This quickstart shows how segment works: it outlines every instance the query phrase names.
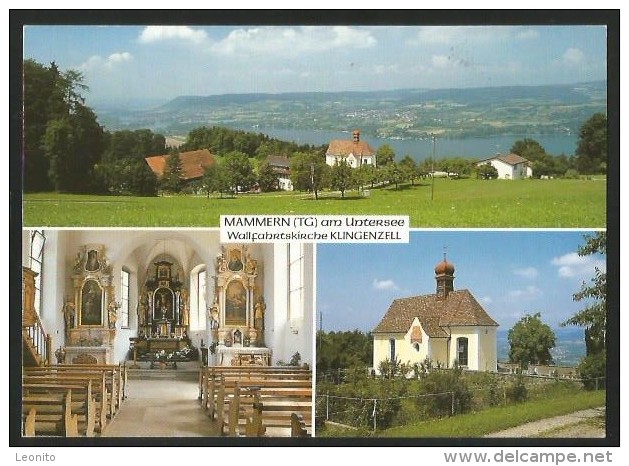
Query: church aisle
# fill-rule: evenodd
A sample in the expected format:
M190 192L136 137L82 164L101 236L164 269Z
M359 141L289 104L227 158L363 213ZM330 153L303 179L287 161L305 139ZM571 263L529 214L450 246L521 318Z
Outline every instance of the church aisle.
M127 398L122 404L121 408L112 421L105 430L102 437L112 438L135 437L198 437L215 436L219 433L213 428L212 423L202 410L197 399L198 393L198 382L189 380L163 379L154 378L150 379L129 379L127 386Z

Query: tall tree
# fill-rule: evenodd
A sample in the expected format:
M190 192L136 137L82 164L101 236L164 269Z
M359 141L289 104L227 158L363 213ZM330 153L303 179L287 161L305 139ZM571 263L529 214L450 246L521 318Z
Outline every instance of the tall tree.
M266 192L274 191L278 190L278 176L274 169L269 163L265 162L261 166L259 170L258 179L258 183L260 187L261 191Z
M601 270L597 267L595 271L595 276L591 280L590 284L583 283L580 291L573 295L574 301L581 301L586 300L590 302L584 309L578 312L563 324L585 327L585 333L586 351L587 355L595 354L604 351L606 347L607 303L606 272ZM581 256L606 254L606 232L596 232L595 234L586 236L584 245L579 248L578 253Z
M93 166L101 159L103 148L103 131L99 124L93 111L85 105L82 93L88 89L83 83L83 76L76 70L61 71L54 62L46 67L32 60L25 60L24 65L24 144L25 188L29 190L40 190L53 188L59 191L74 192L88 192L96 190Z
M533 139L529 138L524 138L524 139L516 141L511 148L511 152L519 155L525 158L531 162L534 162L539 159L545 156L546 152L543 146L537 141Z
M552 362L552 357L549 350L555 347L555 335L550 327L542 322L540 312L533 315L526 315L511 328L508 333L508 340L510 345L509 356L510 362L519 363L521 367L527 368L529 364L548 364Z
M341 192L341 197L344 198L345 192L356 187L357 185L357 179L353 169L345 159L341 159L336 161L335 165L332 168L330 174L330 187Z
M325 162L325 158L317 152L309 151L311 152L296 152L291 159L291 180L295 189L302 191L311 191L315 195L315 199L318 199L318 193L329 185L329 174L330 168Z
M225 155L223 162L225 172L229 179L231 188L236 192L239 191L247 191L252 188L256 181L256 179L251 162L245 153L236 151L233 151Z
M581 126L579 133L579 139L577 148L575 153L577 169L582 173L586 174L597 173L605 173L607 166L607 116L602 113L596 113Z
M183 187L182 172L182 166L181 159L178 153L170 154L166 161L166 165L160 181L160 187L163 191L173 193L179 193Z
M418 171L416 162L412 159L410 155L406 155L399 163L400 170L402 171L402 177L406 180L410 180L412 185L414 185L414 181L418 176Z
M389 144L384 144L378 148L376 152L376 165L379 167L384 167L394 162L395 156L395 151Z

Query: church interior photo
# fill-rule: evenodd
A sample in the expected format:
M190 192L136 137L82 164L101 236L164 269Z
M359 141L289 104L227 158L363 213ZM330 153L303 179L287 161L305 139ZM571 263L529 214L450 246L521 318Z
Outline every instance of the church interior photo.
M218 230L80 229L24 229L22 236L23 309L22 330L23 436L36 436L51 432L67 436L250 436L267 435L288 436L311 435L314 270L312 244L221 244ZM138 410L148 417L152 398L188 401L186 408L199 418L193 433L174 427L169 431L157 418L154 426L136 422ZM135 406L136 416L124 414L127 406ZM78 388L87 379L89 395ZM183 412L172 412L173 420Z

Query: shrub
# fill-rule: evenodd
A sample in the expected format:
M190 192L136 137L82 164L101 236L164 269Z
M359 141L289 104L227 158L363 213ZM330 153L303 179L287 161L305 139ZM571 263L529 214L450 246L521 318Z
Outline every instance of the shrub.
M564 178L569 179L578 179L580 176L578 171L576 170L571 168L566 171L564 175Z
M605 388L606 364L606 352L604 351L599 353L589 355L582 359L577 368L577 371L582 380L584 387L589 390L593 390L597 388Z
M514 403L523 402L528 399L528 391L524 382L524 376L519 375L506 387L506 397L508 402Z
M452 370L432 372L427 375L423 382L422 392L426 394L440 394L418 399L419 403L423 404L427 415L438 417L464 413L470 411L472 406L472 394L465 379L462 376L462 370L456 367Z

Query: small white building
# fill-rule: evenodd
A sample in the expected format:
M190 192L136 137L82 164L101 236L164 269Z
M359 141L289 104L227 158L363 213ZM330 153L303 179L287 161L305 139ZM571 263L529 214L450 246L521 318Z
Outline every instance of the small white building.
M288 157L280 156L267 156L267 162L277 176L278 178L278 189L285 191L293 191L293 186L292 182L290 178L290 162Z
M360 140L360 130L354 130L352 140L331 140L326 153L326 164L330 166L335 166L337 161L344 160L353 168L357 168L363 165L376 165L376 154L373 148L367 143Z
M498 179L517 179L530 178L533 174L531 166L529 161L517 154L512 153L508 154L498 154L491 158L483 160L477 163L477 167L486 164L491 164L498 172Z
M376 371L381 361L396 359L403 363L420 363L429 358L434 365L438 364L445 368L452 367L456 361L460 366L470 370L489 371L497 371L497 352L496 331L499 324L492 319L474 297L468 289L454 291L453 284L455 266L444 259L435 268L437 287L435 294L408 297L394 300L374 331L373 364Z

